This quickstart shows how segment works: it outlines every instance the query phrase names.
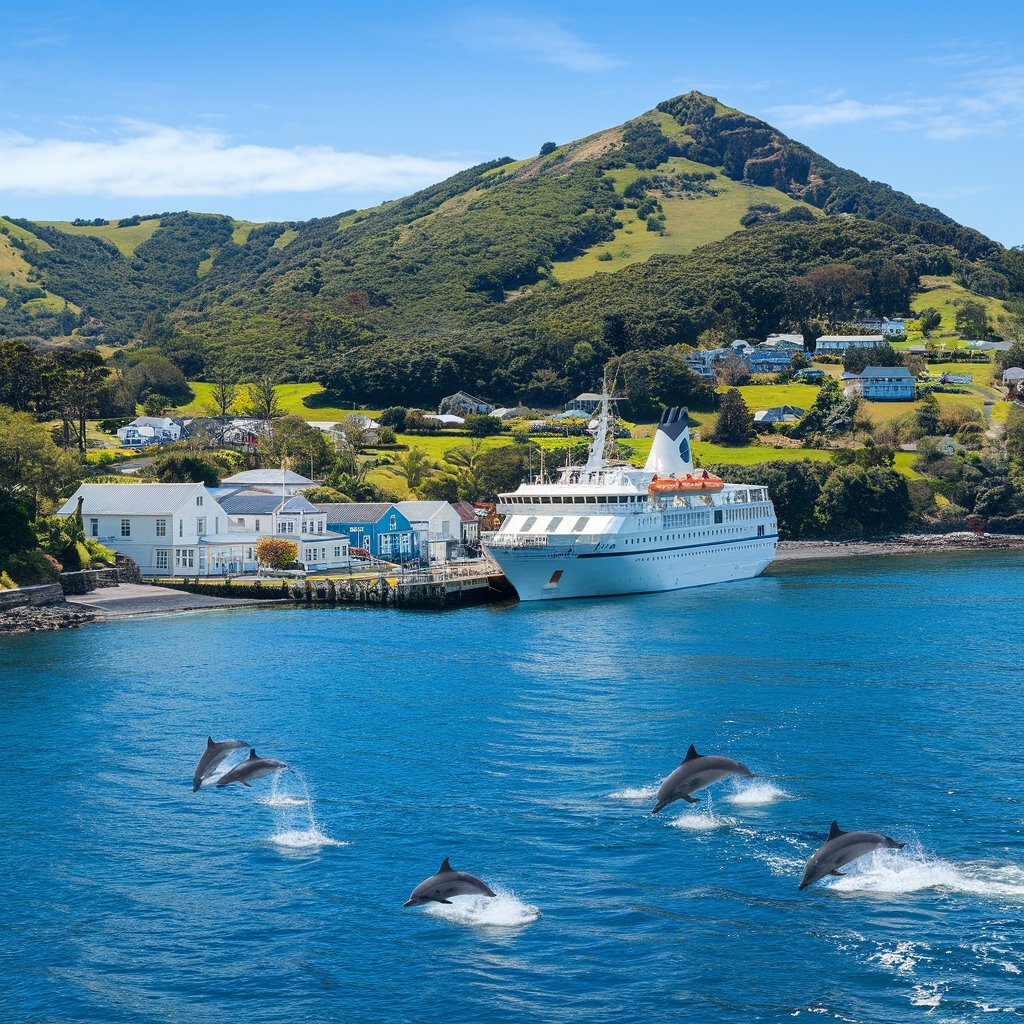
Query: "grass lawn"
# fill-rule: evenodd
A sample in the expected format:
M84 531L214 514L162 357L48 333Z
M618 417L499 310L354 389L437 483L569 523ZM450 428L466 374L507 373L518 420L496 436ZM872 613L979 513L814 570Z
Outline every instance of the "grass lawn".
M316 383L293 383L280 385L275 389L283 412L309 420L326 421L337 420L356 411L372 417L379 415L379 410L356 409L352 406L317 405L318 397L323 394L323 387ZM193 416L206 414L217 410L213 398L213 384L199 381L190 381L189 385L196 396L192 401L175 409L177 415Z
M800 383L790 383L786 384L745 385L738 388L746 403L752 412L785 405L792 405L808 411L816 399L820 390L818 386ZM730 388L720 385L715 389L723 395Z
M948 332L955 333L957 305L969 301L976 301L984 306L993 325L998 326L1001 321L1008 318L1009 314L1003 302L998 299L979 295L957 284L951 276L926 276L921 277L922 290L914 295L911 301L911 310L918 311L930 307L938 309L943 318L940 326L933 333L933 339L939 342L944 340L948 343L950 339L943 339L937 336Z
M126 257L131 257L138 246L151 237L159 225L161 218L150 218L130 227L118 228L118 221L111 221L109 225L95 226L74 226L70 222L56 221L39 221L40 224L58 229L69 234L84 235L103 239L111 243Z
M612 241L600 243L572 261L554 263L553 276L560 281L576 280L600 272L613 272L658 254L685 254L706 243L719 240L741 229L740 221L752 204L767 203L784 210L803 204L771 187L745 185L720 175L710 184L718 191L718 195L695 198L660 198L666 218L666 234L650 231L632 208L618 211L618 218L623 224ZM707 167L681 157L674 157L653 171L640 171L632 167L608 171L618 193L641 175L708 171ZM611 260L597 258L603 255L611 255Z

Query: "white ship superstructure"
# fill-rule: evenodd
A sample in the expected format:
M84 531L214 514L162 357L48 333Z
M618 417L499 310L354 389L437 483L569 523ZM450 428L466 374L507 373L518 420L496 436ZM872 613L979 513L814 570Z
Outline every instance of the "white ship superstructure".
M693 467L685 409L671 409L664 412L643 470L605 458L610 421L608 396L604 396L587 462L583 467L565 467L554 484L538 479L498 498L497 512L505 517L499 530L482 536L483 545L524 601L626 594L679 589L754 577L774 558L778 530L774 509L765 487L725 482Z

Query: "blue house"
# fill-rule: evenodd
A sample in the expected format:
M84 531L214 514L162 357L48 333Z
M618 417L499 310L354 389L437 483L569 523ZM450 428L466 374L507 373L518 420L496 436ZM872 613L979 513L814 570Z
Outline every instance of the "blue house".
M393 503L317 503L315 508L326 515L326 526L329 531L347 536L352 549L367 550L373 557L394 562L402 562L418 556L415 530L407 518Z
M848 397L858 394L868 400L877 401L913 401L916 397L916 380L906 367L884 367L868 366L860 374L844 373L842 377L845 382L844 391Z

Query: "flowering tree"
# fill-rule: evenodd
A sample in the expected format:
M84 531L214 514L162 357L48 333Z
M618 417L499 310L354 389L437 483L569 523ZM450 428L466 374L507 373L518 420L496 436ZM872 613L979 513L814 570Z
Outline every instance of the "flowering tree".
M291 541L267 537L257 540L255 552L259 562L272 568L281 569L296 559L298 552L297 544Z

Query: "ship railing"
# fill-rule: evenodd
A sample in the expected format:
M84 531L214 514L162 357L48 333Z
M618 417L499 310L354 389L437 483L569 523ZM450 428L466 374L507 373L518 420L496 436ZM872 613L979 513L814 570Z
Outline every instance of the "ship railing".
M503 533L499 531L491 533L482 533L481 538L484 543L496 548L513 548L546 547L548 542L547 535L539 535L507 532Z

